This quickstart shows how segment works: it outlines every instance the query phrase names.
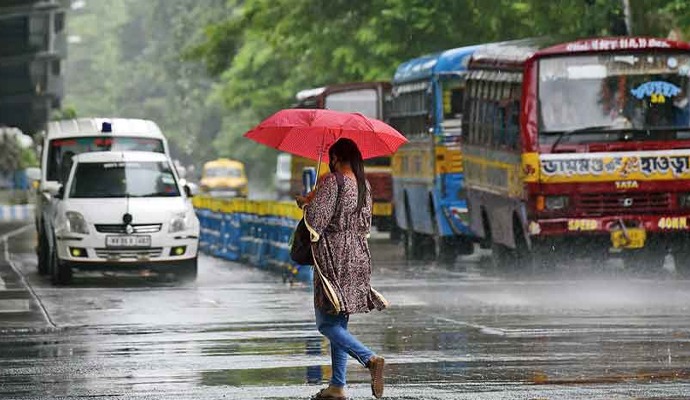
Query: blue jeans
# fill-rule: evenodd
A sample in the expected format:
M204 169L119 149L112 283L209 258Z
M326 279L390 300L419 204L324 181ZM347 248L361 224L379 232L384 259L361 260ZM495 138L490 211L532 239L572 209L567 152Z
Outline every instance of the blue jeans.
M316 318L316 325L319 332L329 339L331 346L332 368L332 375L330 385L338 387L344 387L346 383L347 358L348 354L365 367L374 353L355 338L346 328L350 317L346 314L340 314L336 315L324 313L317 308L315 312Z

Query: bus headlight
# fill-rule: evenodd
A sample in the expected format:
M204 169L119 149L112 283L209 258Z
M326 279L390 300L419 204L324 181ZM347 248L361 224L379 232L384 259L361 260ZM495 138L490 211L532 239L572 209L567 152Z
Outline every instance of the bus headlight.
M678 202L680 207L683 208L690 208L690 193L682 193L678 195Z
M568 206L568 200L569 200L567 196L545 196L545 209L549 211L556 211L566 209Z

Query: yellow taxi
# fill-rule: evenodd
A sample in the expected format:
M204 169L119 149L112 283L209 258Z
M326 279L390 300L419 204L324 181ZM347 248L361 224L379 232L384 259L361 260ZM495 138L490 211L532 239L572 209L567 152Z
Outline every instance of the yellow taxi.
M200 186L202 192L215 197L247 197L248 193L248 182L244 164L238 161L225 158L221 158L216 160L210 161L204 164Z

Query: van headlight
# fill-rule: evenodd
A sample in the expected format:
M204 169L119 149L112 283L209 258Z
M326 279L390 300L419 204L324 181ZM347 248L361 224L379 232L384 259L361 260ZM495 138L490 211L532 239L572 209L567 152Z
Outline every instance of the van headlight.
M174 233L184 231L190 229L192 225L191 220L186 212L176 214L171 220L169 227L169 233Z
M72 233L85 234L89 234L88 224L82 214L78 212L72 211L67 211L65 214L68 231Z

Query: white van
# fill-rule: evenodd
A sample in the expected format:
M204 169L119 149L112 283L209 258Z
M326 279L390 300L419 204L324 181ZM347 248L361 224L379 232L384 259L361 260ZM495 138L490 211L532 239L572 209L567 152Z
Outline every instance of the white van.
M36 225L38 240L37 249L39 274L49 273L50 253L54 245L53 229L51 223L54 213L54 198L60 187L65 182L71 168L72 157L82 153L98 151L146 151L164 154L169 158L169 150L167 141L160 129L153 121L140 119L102 118L83 118L50 122L44 134L41 156L41 175L36 202Z
M199 233L199 222L187 194L175 175L172 163L165 154L146 152L125 152L113 151L88 153L75 156L68 180L58 191L52 223L56 244L52 249L49 270L53 283L64 284L70 281L73 269L92 271L114 270L121 271L146 270L171 273L184 278L195 279L197 274L197 253Z

